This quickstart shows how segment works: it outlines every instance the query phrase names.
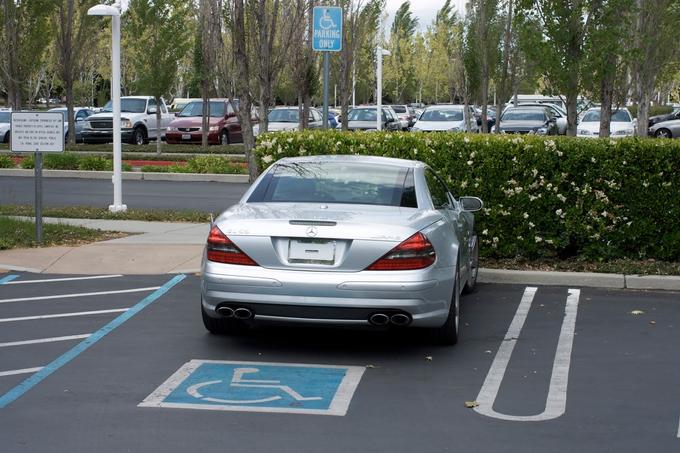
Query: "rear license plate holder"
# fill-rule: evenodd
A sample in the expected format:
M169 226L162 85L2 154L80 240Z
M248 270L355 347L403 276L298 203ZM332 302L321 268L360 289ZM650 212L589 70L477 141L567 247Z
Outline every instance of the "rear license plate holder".
M190 140L191 138L191 134L182 134L182 139L185 140Z
M317 264L333 264L335 260L336 242L331 240L307 239L292 239L289 241L288 260L292 263Z

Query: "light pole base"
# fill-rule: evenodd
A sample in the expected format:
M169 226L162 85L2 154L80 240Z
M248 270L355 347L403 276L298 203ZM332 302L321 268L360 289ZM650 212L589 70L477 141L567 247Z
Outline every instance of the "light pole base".
M123 204L119 205L109 205L109 211L114 213L119 212L126 212L127 210L127 206Z

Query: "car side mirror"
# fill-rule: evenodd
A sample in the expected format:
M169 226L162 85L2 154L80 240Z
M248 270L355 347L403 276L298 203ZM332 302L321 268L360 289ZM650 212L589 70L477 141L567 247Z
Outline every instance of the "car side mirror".
M77 122L82 122L84 119L81 117L79 117L74 120Z
M480 198L476 197L462 196L459 200L462 206L464 211L469 212L475 212L481 210L483 207L483 202Z

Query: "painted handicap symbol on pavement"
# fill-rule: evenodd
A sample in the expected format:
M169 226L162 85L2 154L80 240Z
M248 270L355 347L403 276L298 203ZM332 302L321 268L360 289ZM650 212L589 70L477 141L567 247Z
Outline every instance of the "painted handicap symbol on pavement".
M364 371L364 367L272 363L193 360L183 366L138 406L145 407L163 407L255 412L284 412L331 415L345 415L354 392Z

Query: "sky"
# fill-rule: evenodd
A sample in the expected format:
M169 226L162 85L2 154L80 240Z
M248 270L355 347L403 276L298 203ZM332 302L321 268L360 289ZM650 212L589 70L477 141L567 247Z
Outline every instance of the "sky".
M443 5L446 0L411 0L410 3L411 4L410 9L413 15L419 19L419 29L424 30L429 25L435 17L437 12ZM405 0L386 0L386 9L389 17L386 23L387 27L390 27L394 17L394 15L397 10ZM465 0L454 0L452 2L460 16L464 16L464 10Z

